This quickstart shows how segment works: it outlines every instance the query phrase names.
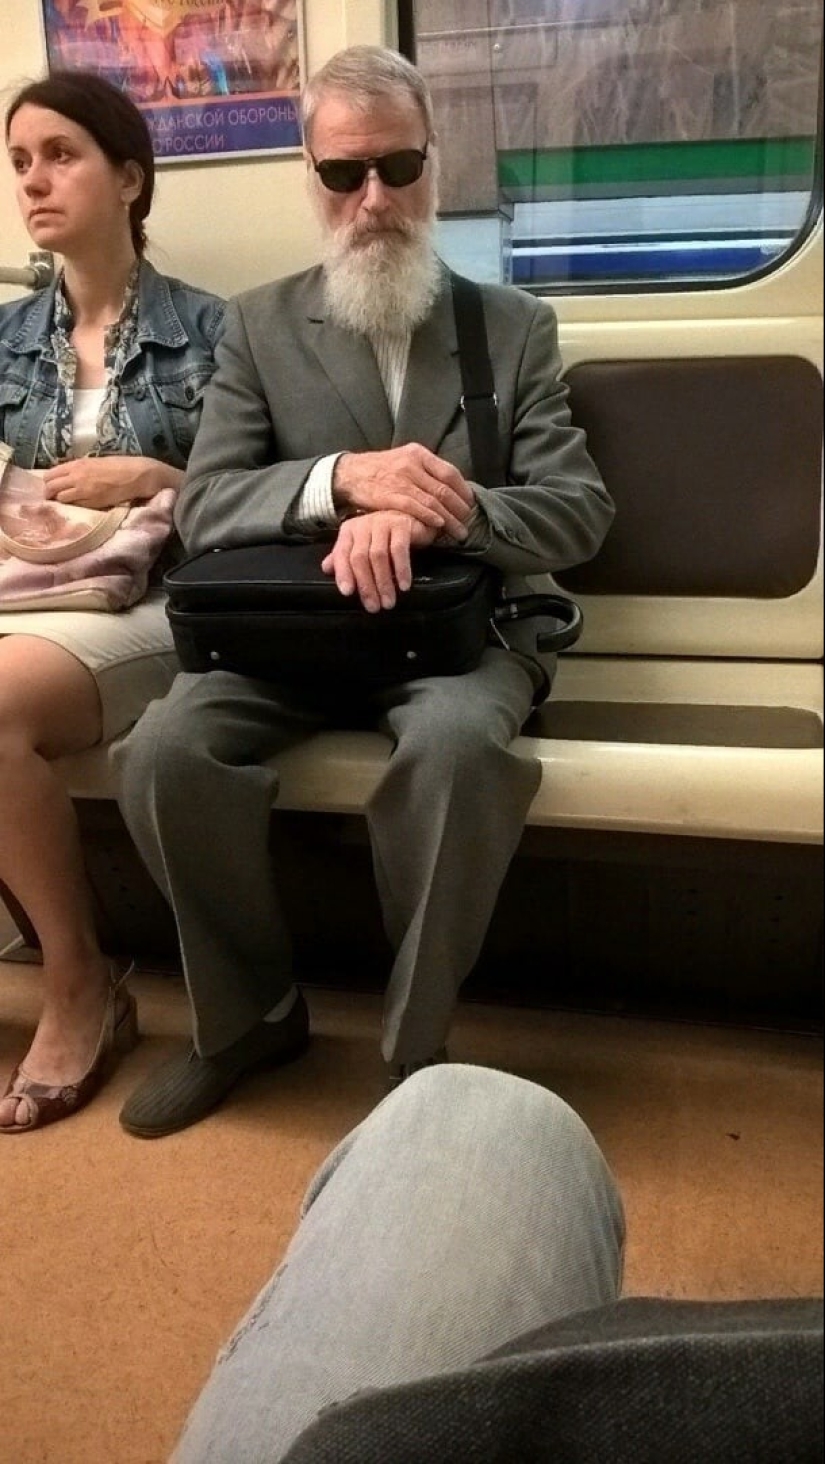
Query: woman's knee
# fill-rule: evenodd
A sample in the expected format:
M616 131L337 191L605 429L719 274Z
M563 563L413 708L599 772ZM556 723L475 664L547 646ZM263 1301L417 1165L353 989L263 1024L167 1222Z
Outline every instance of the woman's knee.
M5 784L11 778L18 778L20 770L35 751L34 742L26 727L14 716L13 711L3 705L0 700L0 777Z
M35 637L10 636L0 638L0 734L8 756L34 751L49 759L91 747L99 740L101 729L101 707L96 683L91 672L68 651L50 642Z

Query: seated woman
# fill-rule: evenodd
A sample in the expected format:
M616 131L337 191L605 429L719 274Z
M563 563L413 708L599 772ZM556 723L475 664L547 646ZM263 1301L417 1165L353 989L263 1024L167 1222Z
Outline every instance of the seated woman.
M150 135L141 113L122 93L92 74L62 72L22 88L6 113L6 139L23 220L36 247L61 254L65 267L53 287L0 308L0 435L20 467L43 469L46 493L59 501L100 508L145 499L180 483L196 431L224 308L218 298L157 273L144 258L144 225L153 197L154 165ZM0 1099L0 1134L20 1134L75 1113L97 1093L117 1053L136 1041L136 1008L121 975L99 949L73 805L49 764L111 737L133 724L151 699L165 695L177 670L160 587L153 587L139 603L121 614L75 611L12 612L0 605L0 879L26 911L39 937L43 955L44 1005L33 1043Z

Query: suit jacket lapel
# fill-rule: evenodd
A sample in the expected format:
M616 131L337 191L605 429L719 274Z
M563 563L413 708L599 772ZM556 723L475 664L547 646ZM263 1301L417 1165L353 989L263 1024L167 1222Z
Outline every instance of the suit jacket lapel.
M404 387L392 440L394 446L417 441L436 453L451 422L460 408L461 376L449 278L445 275L443 284L430 315L414 334L412 339Z
M460 408L461 379L451 291L446 272L432 311L412 337L404 387L394 430L384 388L372 348L367 340L341 328L326 318L321 271L308 314L311 342L324 373L360 429L368 448L379 449L415 441L436 452L451 422Z
M323 371L363 434L368 449L384 449L389 445L393 431L390 411L373 350L367 340L339 327L325 317L320 271L315 303L308 315L311 342Z

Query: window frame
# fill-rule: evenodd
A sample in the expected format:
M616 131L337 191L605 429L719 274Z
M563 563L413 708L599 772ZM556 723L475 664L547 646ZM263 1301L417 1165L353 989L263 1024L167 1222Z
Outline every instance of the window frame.
M756 283L774 274L801 251L816 229L823 214L824 157L823 138L825 115L823 104L823 79L825 63L825 20L820 35L818 91L813 167L808 207L798 230L787 248L756 269L732 276L674 279L652 277L636 280L559 281L533 284L516 283L515 287L539 298L580 296L705 293L709 291L725 291ZM415 23L415 0L396 0L398 50L416 65L417 59Z

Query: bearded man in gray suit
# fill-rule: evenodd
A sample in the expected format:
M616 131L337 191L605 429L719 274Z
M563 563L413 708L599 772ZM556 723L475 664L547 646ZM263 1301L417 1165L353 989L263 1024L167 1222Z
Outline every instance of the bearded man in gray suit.
M392 51L360 46L338 54L310 81L302 102L309 187L326 243L323 265L241 296L232 302L176 518L187 552L271 541L330 540L325 566L343 595L357 595L369 613L383 614L411 584L411 550L432 545L471 555L500 569L512 594L521 576L563 569L595 554L612 520L612 503L568 412L552 309L510 287L483 286L485 316L497 393L500 448L508 479L497 488L473 483L448 273L433 252L438 160L430 95L418 69ZM194 1022L193 1044L137 1089L120 1116L127 1131L150 1138L182 1129L212 1110L248 1070L293 1059L308 1043L307 1007L293 980L267 843L280 752L342 716L340 706L286 687L215 670L207 675L180 674L168 698L153 704L117 755L126 824L176 916ZM386 993L382 1050L394 1081L442 1057L458 987L473 966L540 778L539 763L510 752L542 680L541 669L516 645L491 645L468 675L413 680L371 697L361 709L394 748L366 812L378 892L395 958Z

